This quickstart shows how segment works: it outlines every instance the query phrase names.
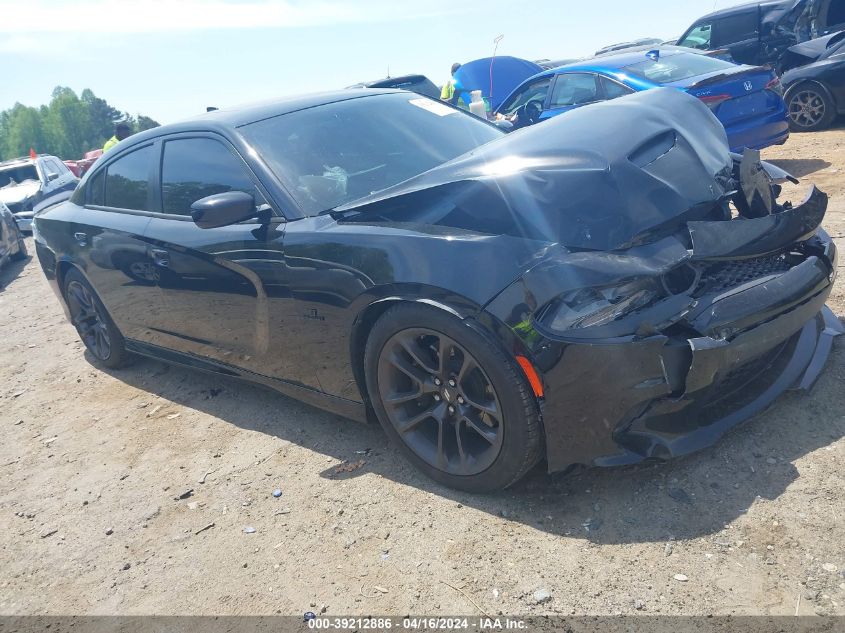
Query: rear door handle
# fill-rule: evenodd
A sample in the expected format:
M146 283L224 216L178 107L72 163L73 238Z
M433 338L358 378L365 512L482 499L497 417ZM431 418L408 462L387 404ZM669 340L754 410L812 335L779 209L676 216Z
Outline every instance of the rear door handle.
M88 239L88 235L83 232L77 232L73 235L80 246L86 246Z
M154 262L157 266L165 268L169 267L170 264L169 253L168 251L161 249L151 249L151 255Z

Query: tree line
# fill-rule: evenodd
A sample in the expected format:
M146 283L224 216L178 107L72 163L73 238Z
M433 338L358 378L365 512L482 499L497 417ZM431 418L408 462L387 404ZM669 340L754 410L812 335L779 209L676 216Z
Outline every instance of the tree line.
M79 96L70 88L59 86L54 89L50 103L39 107L30 107L17 103L10 109L0 112L0 159L5 160L29 154L30 148L41 154L51 154L66 160L82 158L85 152L100 148L114 133L114 126L117 121L127 121L135 133L160 125L155 120L142 115L132 116L116 109L86 88Z

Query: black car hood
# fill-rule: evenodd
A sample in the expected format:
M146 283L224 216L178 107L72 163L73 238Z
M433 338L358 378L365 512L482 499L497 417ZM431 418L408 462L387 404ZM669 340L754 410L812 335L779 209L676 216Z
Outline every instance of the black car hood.
M538 125L520 130L403 183L333 210L345 219L439 225L490 234L505 234L560 244L573 249L608 250L624 248L682 227L687 221L703 219L730 190L732 166L725 130L712 113L698 99L669 88L651 90L570 112Z

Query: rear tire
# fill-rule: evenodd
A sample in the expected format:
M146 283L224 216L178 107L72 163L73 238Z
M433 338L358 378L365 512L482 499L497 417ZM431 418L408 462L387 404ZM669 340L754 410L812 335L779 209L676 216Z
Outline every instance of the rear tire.
M72 322L85 346L94 358L105 367L116 369L128 365L133 358L126 349L124 339L91 285L79 271L74 268L66 274L63 286L63 294L72 318Z
M364 360L367 390L378 420L388 436L406 458L427 476L449 487L474 493L492 492L509 487L520 479L541 459L543 452L542 432L538 404L522 372L493 337L441 310L425 305L404 303L390 309L375 323L367 342Z
M785 98L789 115L791 130L797 132L814 132L828 128L835 121L837 114L836 105L827 90L815 83L805 82L790 89Z

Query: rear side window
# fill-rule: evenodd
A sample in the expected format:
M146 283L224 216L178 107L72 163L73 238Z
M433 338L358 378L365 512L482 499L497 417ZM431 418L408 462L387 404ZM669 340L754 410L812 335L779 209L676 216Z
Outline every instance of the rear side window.
M595 75L583 73L560 74L556 80L549 107L553 108L587 104L598 100L598 89Z
M633 93L634 91L626 86L604 77L600 77L600 81L602 85L605 98L609 100L615 99Z
M104 192L105 170L100 170L91 178L86 186L87 196L87 204L98 206L104 206L105 203Z
M165 143L162 170L162 200L164 213L179 215L189 215L191 205L198 200L211 195L232 191L241 191L254 195L257 204L262 204L263 200L257 190L242 161L220 142L209 138L194 138L169 141Z
M105 206L116 208L135 210L148 210L149 176L153 158L153 146L150 145L125 155L107 166L105 189Z
M656 60L649 60L626 67L626 71L630 73L659 84L667 84L682 81L694 77L714 72L735 69L736 65L725 61L694 53L686 53L668 56L663 56Z
M712 41L713 46L717 48L723 46L741 42L758 37L759 19L757 11L732 16L718 20L714 23Z

